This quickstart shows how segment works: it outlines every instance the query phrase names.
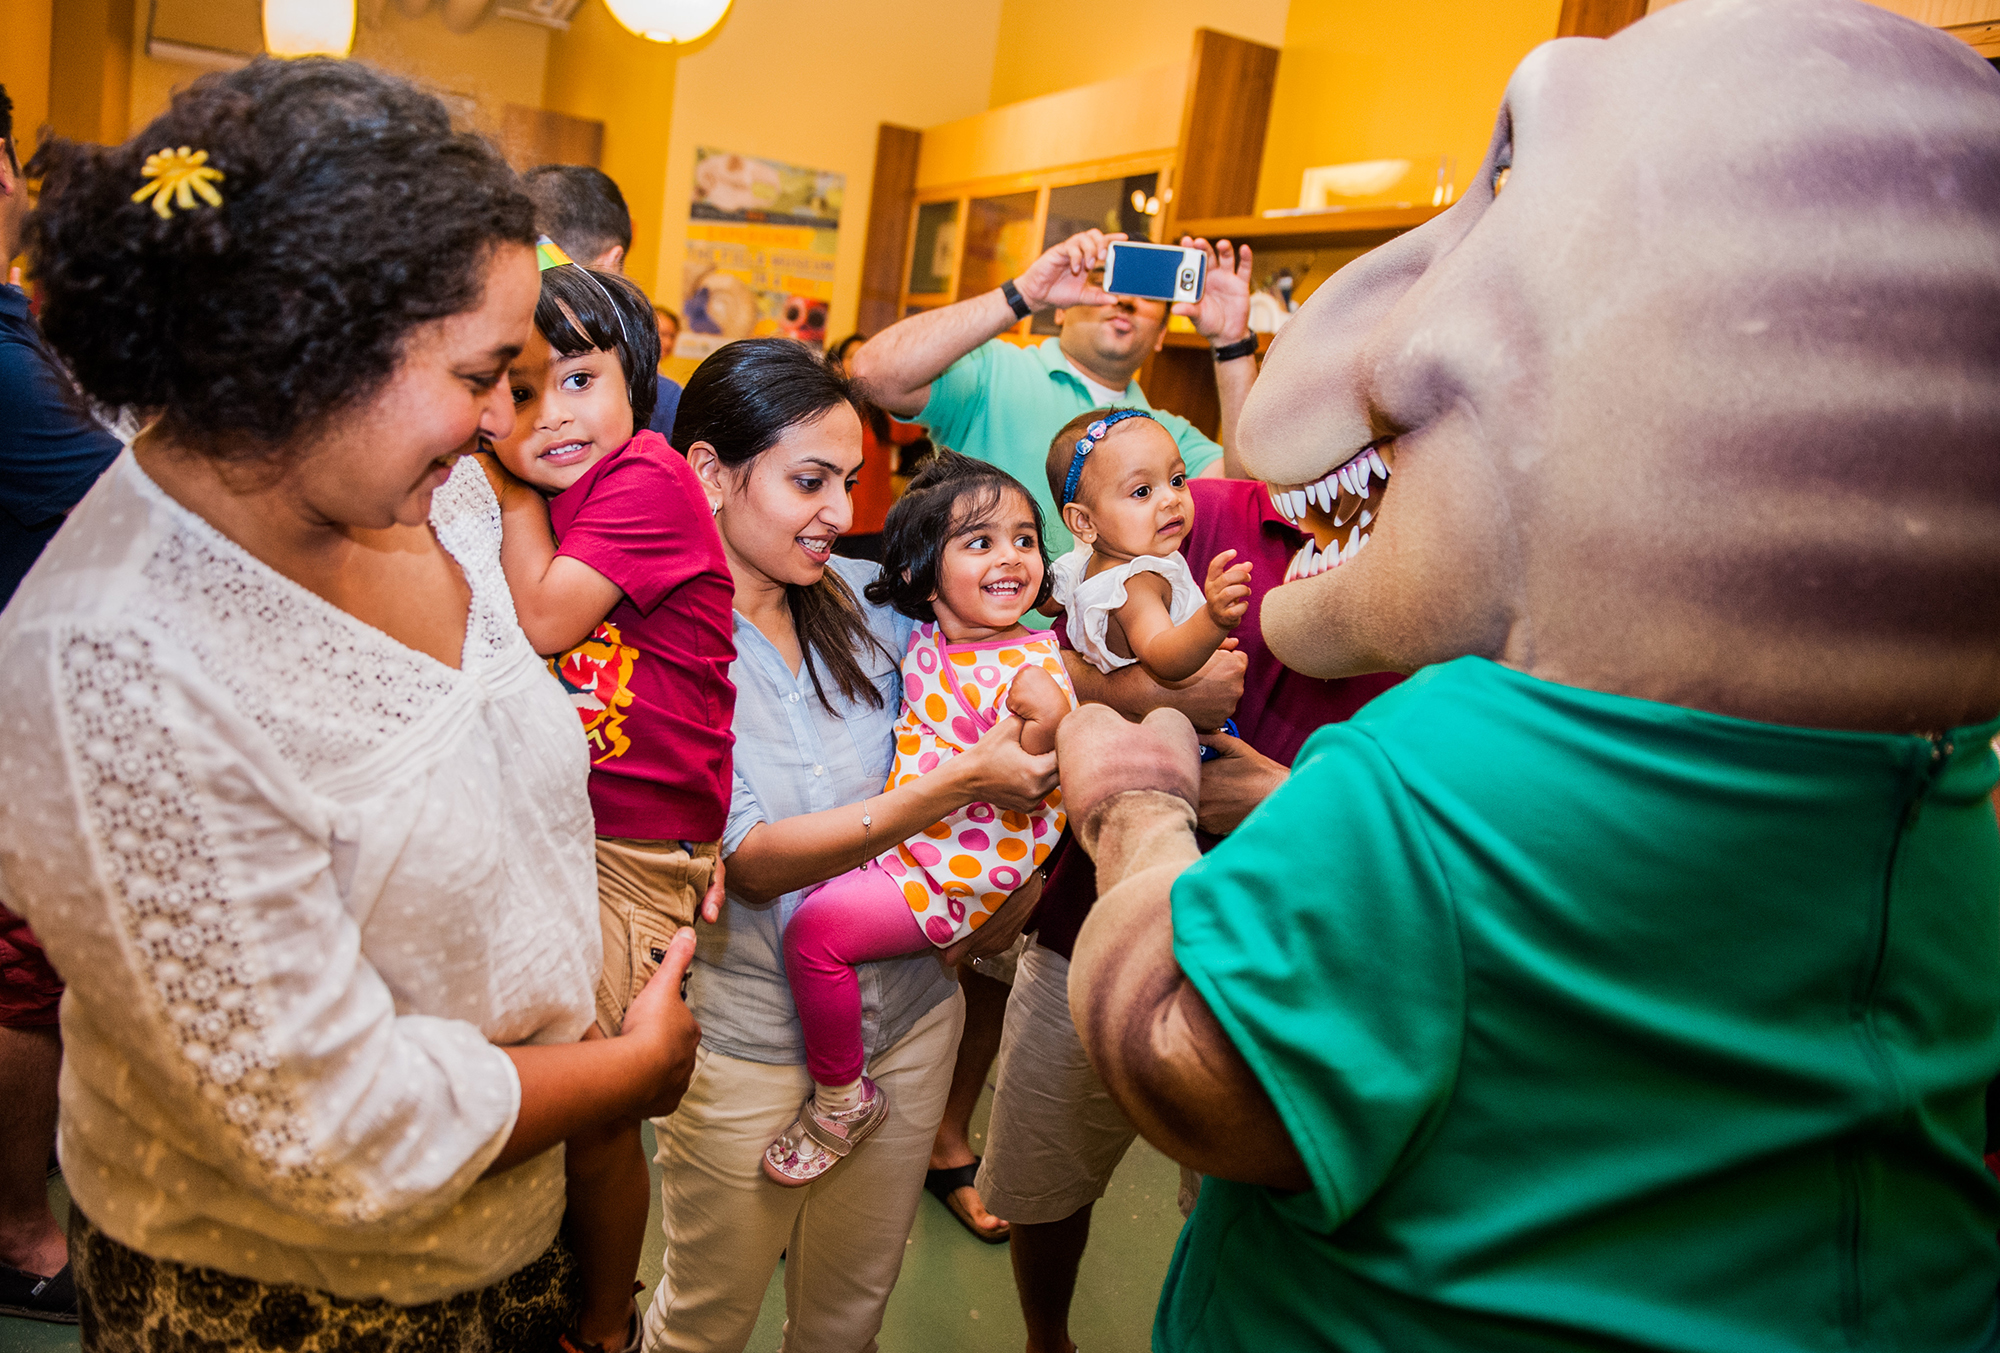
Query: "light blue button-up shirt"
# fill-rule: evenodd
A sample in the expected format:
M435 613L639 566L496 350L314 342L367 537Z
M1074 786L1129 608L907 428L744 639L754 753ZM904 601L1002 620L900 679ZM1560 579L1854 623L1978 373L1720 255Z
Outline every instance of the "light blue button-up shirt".
M900 665L914 622L888 608L871 605L859 594L879 570L874 563L836 558L830 564L849 584L883 650L857 655L884 695L881 708L845 701L823 671L821 675L837 713L826 711L803 664L795 676L770 640L739 614L733 621L737 656L730 674L736 690L733 797L722 843L724 857L734 852L755 825L861 802L882 791L894 756L894 725L900 713ZM782 930L799 905L801 893L792 891L767 908L753 910L731 895L718 925L697 927L700 937L688 997L710 1049L741 1059L770 1064L801 1064L805 1060L799 1021L783 966ZM865 1049L870 1057L893 1044L955 989L955 982L931 951L914 956L858 965Z

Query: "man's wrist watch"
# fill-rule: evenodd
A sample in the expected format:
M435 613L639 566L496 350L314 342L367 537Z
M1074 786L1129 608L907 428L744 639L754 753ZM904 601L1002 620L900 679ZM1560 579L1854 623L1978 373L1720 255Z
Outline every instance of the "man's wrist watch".
M1256 354L1258 343L1257 335L1253 333L1241 339L1224 345L1217 345L1212 348L1214 360L1219 364Z
M1033 309L1019 291L1012 279L1007 279L1000 284L1003 295L1018 319L1029 319L1033 313Z

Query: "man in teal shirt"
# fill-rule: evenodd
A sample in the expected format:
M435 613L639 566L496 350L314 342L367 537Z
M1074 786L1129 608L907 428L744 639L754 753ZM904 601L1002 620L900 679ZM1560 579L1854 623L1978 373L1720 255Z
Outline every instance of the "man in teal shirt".
M1000 467L1022 482L1041 505L1051 557L1067 552L1074 544L1047 489L1045 467L1050 439L1074 415L1097 407L1152 407L1133 377L1149 356L1164 344L1169 311L1163 302L1111 296L1091 280L1112 237L1091 229L1052 247L1016 279L984 294L902 320L867 342L855 355L855 371L877 403L901 418L925 422L934 442ZM1239 476L1224 453L1258 366L1248 320L1251 249L1183 239L1211 255L1206 288L1199 304L1176 307L1213 346L1221 417L1221 446L1176 414L1159 412L1156 419L1175 436L1190 473ZM1061 335L1027 349L998 339L1030 314L1054 308Z

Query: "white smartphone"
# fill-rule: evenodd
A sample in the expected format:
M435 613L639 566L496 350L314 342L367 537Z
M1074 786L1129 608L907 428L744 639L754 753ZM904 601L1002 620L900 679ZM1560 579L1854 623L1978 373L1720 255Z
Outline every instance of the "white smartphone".
M1201 300L1205 283L1206 255L1201 249L1126 241L1114 241L1107 245L1102 287L1114 295L1138 297L1174 303L1191 303Z

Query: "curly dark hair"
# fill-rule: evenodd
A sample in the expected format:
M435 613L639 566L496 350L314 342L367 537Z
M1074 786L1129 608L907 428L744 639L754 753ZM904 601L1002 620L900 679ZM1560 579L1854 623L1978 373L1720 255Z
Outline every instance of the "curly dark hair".
M1009 491L1018 493L1031 509L1043 571L1041 586L1030 609L1040 609L1049 599L1053 587L1041 506L1017 479L994 465L943 448L927 461L888 513L883 530L882 572L864 591L869 602L889 605L904 615L923 621L937 620L932 600L937 590L940 561L948 543L975 523L987 521Z
M159 416L162 431L184 445L225 460L269 457L296 448L336 412L366 402L391 378L413 329L478 305L492 249L503 243L534 244L534 207L497 151L475 133L454 130L443 104L401 79L346 60L264 58L239 70L205 76L176 94L168 111L122 145L109 147L54 140L39 149L29 170L43 179L39 208L28 224L26 243L41 299L41 326L87 393L102 406ZM184 146L207 151L224 204L179 209L166 219L133 198L148 153Z

